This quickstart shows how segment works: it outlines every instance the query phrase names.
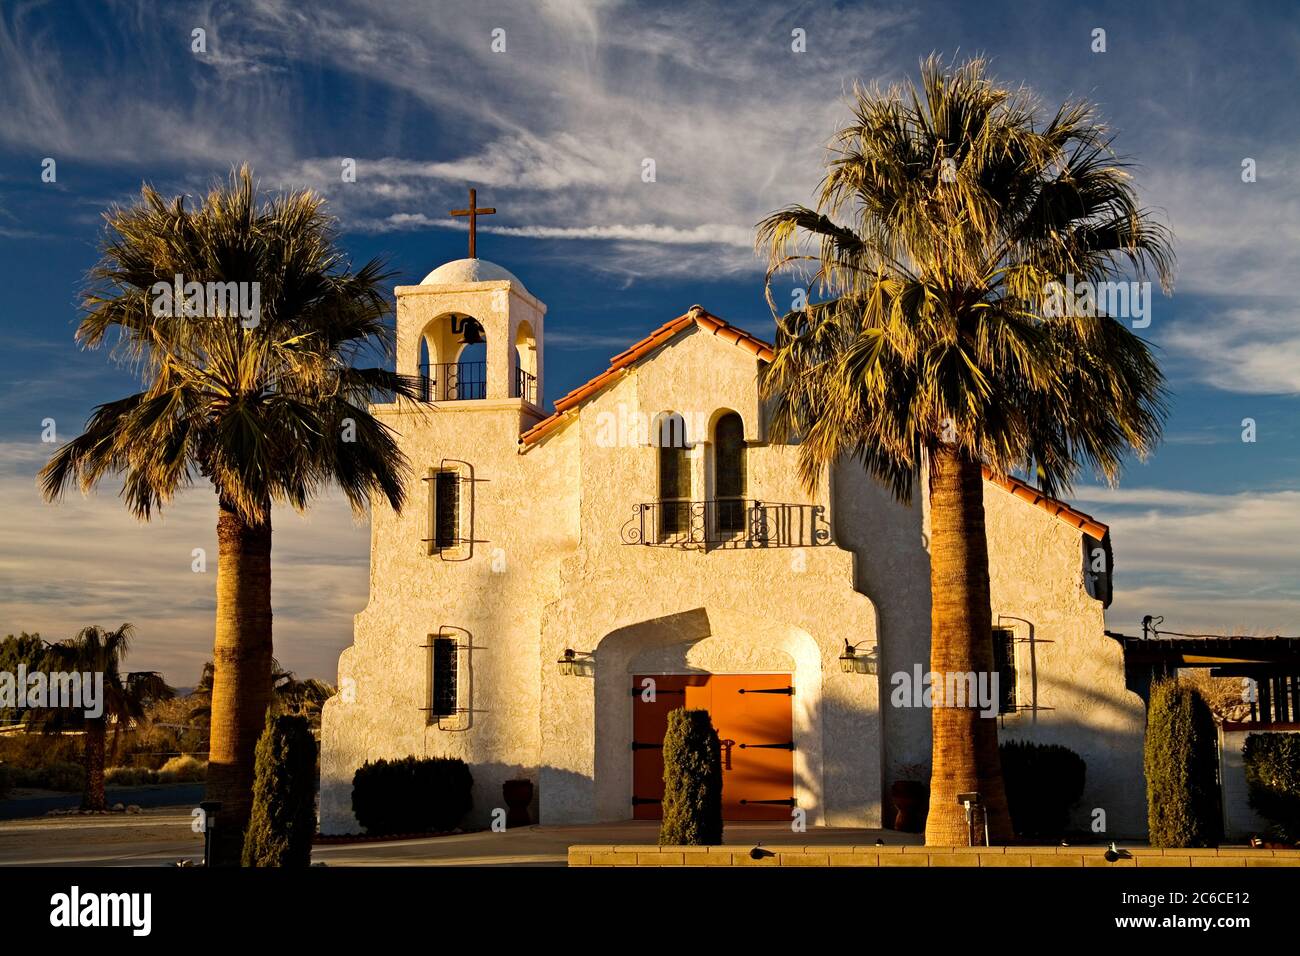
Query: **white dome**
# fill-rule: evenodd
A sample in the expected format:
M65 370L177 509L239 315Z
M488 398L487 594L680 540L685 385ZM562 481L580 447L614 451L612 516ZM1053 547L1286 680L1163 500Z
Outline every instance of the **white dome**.
M420 285L455 284L495 281L511 281L523 289L523 283L505 268L490 261L476 258L466 258L445 263L433 270L422 281Z

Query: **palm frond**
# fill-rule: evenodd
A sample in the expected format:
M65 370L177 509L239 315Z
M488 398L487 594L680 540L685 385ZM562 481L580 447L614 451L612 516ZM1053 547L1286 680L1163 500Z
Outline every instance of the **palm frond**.
M1003 474L1022 470L1036 473L1048 492L1067 486L1082 467L1114 478L1126 453L1147 454L1159 439L1165 413L1163 377L1147 345L1112 316L1048 316L1042 308L1051 283L1155 277L1167 292L1172 286L1174 260L1170 230L1140 203L1128 164L1113 152L1113 137L1092 104L1072 99L1048 115L1030 91L998 85L981 58L950 65L933 56L922 62L919 84L854 88L850 119L831 142L832 153L815 207L788 205L757 224L756 242L768 255L767 296L776 315L772 284L796 272L822 295L799 312L779 316L775 358L759 373L776 440L798 441L801 478L814 485L830 463L851 456L905 499L926 454L945 444Z

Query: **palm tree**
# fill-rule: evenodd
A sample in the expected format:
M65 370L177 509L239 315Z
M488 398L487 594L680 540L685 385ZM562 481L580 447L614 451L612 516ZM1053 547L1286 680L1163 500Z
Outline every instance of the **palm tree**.
M57 732L79 724L84 731L85 782L82 803L83 810L106 810L105 783L105 761L108 723L114 724L114 751L120 731L131 723L143 721L151 704L173 698L174 692L156 672L121 673L120 666L128 651L134 627L125 622L117 630L109 631L97 626L84 627L72 640L48 645L45 665L49 670L103 675L102 713L95 717L84 716L84 710L49 707L38 716L47 732Z
M272 713L307 717L312 728L319 729L321 712L324 702L336 693L336 689L330 685L314 678L299 680L293 672L286 670L273 657L272 662ZM189 712L190 719L208 722L211 716L211 698L214 669L212 662L206 662L200 680L191 693L198 701Z
M853 119L837 134L815 209L791 205L760 222L757 243L769 253L768 299L775 276L803 270L820 300L779 317L776 355L760 376L778 440L798 440L801 477L811 486L832 461L853 457L905 503L922 473L928 476L931 530L931 670L938 674L993 671L987 542L984 522L982 468L1033 475L1046 493L1057 494L1087 465L1113 482L1129 450L1145 456L1159 439L1165 413L1163 378L1147 346L1115 317L1043 308L1060 282L1099 282L1124 274L1155 275L1168 292L1173 264L1169 232L1140 206L1131 180L1092 104L1070 101L1048 115L1028 92L997 86L979 58L950 68L933 55L921 64L921 85L854 90ZM977 790L985 797L992 838L1011 837L994 723L936 690L932 722L933 767L927 844L966 844L966 820L955 794Z
M298 679L293 672L280 669L277 664L273 678L273 688L276 702L273 709L276 713L305 717L312 729L319 729L323 704L336 693L336 689L327 683L314 678Z
M123 477L122 495L133 513L145 521L197 477L211 484L217 497L218 563L208 798L223 805L214 839L215 862L237 866L251 801L255 748L271 698L272 624L270 558L273 502L301 509L330 483L339 485L358 515L374 495L401 509L407 464L389 429L368 413L376 392L392 394L403 402L417 397L417 382L385 369L354 366L367 353L388 359L393 345L382 283L391 276L373 259L354 273L336 246L334 226L319 196L305 190L260 201L251 173L245 166L192 209L182 196L168 202L146 185L138 205L108 210L102 260L92 269L77 339L92 348L114 339L122 357L142 374L143 391L97 407L83 434L58 450L39 476L43 493L53 501L75 482L86 490L110 473ZM242 283L242 298L259 292L260 310L251 320L207 299L207 317L173 313L161 295L179 274L185 283Z

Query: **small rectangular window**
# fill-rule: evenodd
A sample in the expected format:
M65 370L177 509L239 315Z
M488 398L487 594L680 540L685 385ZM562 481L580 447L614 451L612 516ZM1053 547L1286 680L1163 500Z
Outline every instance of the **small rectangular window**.
M457 642L451 638L430 636L430 716L434 719L451 716L457 712L458 672Z
M442 471L435 473L433 485L432 520L433 526L432 541L433 551L439 551L455 547L459 542L459 474L453 471Z
M1017 709L1017 682L1015 647L1015 633L1011 628L993 627L992 633L994 656L994 668L998 676L999 714L1014 713Z

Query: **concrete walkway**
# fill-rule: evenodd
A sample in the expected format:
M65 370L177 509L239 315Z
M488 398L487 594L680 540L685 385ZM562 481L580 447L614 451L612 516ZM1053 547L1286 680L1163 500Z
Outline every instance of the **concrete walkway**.
M190 807L148 809L138 815L52 817L0 822L0 865L172 866L179 860L202 861L202 835L192 832ZM566 866L570 844L656 844L658 823L642 821L622 823L584 826L536 826L499 832L485 831L415 840L316 846L312 861L330 866ZM877 838L892 846L921 844L921 836L887 831L845 828L811 828L805 833L793 833L786 824L729 824L724 837L726 844L750 848L759 843L769 847L844 844L874 844Z
M420 840L315 847L312 860L332 866L442 866L493 865L566 866L570 844L656 844L659 823L649 821L630 821L621 823L577 826L534 826L501 832L478 832ZM873 844L881 838L889 845L917 845L923 842L921 835L903 834L894 831L847 828L809 828L805 833L794 833L787 824L732 824L725 827L724 842L748 848L760 843L765 846L799 846L845 844Z

